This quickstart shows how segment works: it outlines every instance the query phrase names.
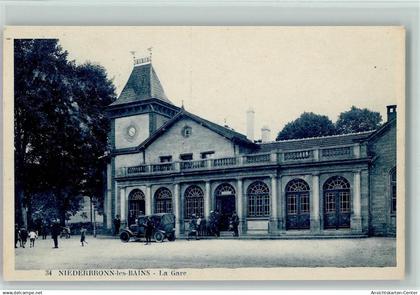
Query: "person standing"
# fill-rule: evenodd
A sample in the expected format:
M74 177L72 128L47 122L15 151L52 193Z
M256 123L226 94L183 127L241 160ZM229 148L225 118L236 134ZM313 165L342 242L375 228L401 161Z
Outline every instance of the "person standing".
M147 245L151 244L151 238L153 233L154 225L154 224L150 218L151 217L146 217L145 225L145 233L146 241L145 245Z
M207 234L206 230L207 226L207 224L205 223L207 223L205 218L202 218L200 223L199 230L201 236L206 236Z
M20 234L19 234L21 242L21 247L24 248L25 248L25 245L27 241L28 235L28 233L25 227L22 227L20 230Z
M211 235L217 236L216 219L216 214L213 210L210 212L209 221L209 230Z
M234 211L231 218L233 233L234 231L234 236L237 237L239 236L238 230L239 222L239 218L236 212L237 211Z
M187 239L188 241L190 236L195 236L197 241L198 240L199 240L198 236L197 227L197 220L195 214L192 214L189 225L189 232L187 236Z
M42 224L42 229L41 227L42 233L42 239L45 240L47 236L47 226L45 222Z
M135 219L136 221L135 213L132 211L129 212L128 221L128 226L135 224L136 223Z
M217 237L220 237L220 226L221 216L218 210L216 210L215 213L215 232Z
M21 246L20 233L19 229L17 224L15 224L15 243L14 247L17 248L16 244L19 242L19 246Z
M30 244L30 248L34 247L35 241L35 240L38 236L36 232L32 229L29 233Z
M118 235L120 230L121 222L120 216L118 215L117 214L113 222L114 226L114 235Z
M84 243L88 244L88 242L86 240L86 234L87 230L82 226L80 232L80 240L82 247L84 247Z
M201 227L202 219L200 215L197 219L196 225L197 229L197 235L200 236L201 234L201 230L200 232Z
M52 224L51 231L51 236L54 241L54 247L52 248L58 248L58 236L59 236L61 231L61 227L57 221L56 221Z

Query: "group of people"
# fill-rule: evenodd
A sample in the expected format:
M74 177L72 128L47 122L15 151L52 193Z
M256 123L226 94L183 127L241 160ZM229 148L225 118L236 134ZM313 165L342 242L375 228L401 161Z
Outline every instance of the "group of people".
M19 244L19 247L25 248L28 239L29 237L30 244L30 248L35 247L35 241L38 237L38 232L33 229L31 229L28 233L28 230L24 227L19 228L17 224L15 226L15 243L14 247L18 249L17 244Z
M34 229L30 229L29 231L24 227L20 227L15 223L15 243L14 247L18 249L18 245L24 249L29 237L30 244L30 248L35 247L35 240L38 239L38 231ZM52 237L54 245L53 247L54 249L58 248L58 238L62 235L63 228L58 221L53 221L50 227L51 239ZM81 237L80 238L81 245L83 246L87 243L86 238L86 234L87 230L82 226L80 233ZM42 239L46 239L46 230L43 230L42 235Z
M202 218L203 217L198 217L194 214L192 214L190 220L189 225L189 229L187 237L187 241L193 235L198 241L200 236L205 236L210 235L220 237L220 230L221 214L216 210L210 212L208 225L206 219ZM229 230L233 232L233 236L238 237L239 235L238 226L239 228L239 218L235 211L229 219Z

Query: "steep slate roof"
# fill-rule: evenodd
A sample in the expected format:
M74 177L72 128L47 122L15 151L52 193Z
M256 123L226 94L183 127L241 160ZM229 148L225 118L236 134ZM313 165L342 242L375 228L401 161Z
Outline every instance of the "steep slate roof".
M375 131L374 130L370 131L339 135L328 136L311 138L299 139L286 140L267 143L259 143L260 149L257 151L263 153L279 149L280 150L293 150L306 149L316 147L320 147L335 146L352 144L359 141L367 140Z
M156 139L160 136L173 125L178 121L183 118L188 118L228 139L241 144L251 146L257 149L257 145L251 141L244 135L235 131L212 122L202 118L198 116L188 112L186 110L182 109L177 115L168 121L162 126L157 130L148 138L142 143L140 144L139 148L144 148L148 146Z
M172 104L172 103L166 96L164 92L163 88L155 71L151 63L135 66L134 67L126 84L120 95L116 101L111 104L111 106L119 105L133 102L137 101L146 100L154 98L163 101L167 103Z

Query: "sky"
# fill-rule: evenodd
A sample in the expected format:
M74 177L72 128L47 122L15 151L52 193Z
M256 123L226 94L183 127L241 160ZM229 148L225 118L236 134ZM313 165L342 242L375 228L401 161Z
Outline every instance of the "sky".
M241 133L246 133L246 110L252 107L255 111L255 139L260 138L262 125L270 126L272 141L285 124L298 118L303 111L326 115L334 122L341 112L349 110L352 105L379 112L386 121L386 106L397 102L403 88L403 76L404 66L402 29L393 27L201 27L168 27L90 28L65 29L44 34L50 37L58 37L63 48L69 52L69 58L81 63L88 61L100 64L107 70L108 77L113 79L119 96L133 68L133 59L130 51L136 51L136 57L148 56L147 48L152 47L152 63L168 98L177 106L184 104L186 110L219 124L226 124Z

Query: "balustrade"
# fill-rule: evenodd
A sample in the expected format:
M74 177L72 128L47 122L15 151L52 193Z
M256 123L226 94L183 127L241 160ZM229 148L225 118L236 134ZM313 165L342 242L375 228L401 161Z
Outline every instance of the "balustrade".
M270 162L271 158L271 154L259 154L257 155L247 155L245 158L245 162L246 164L263 163Z
M190 161L185 161L166 163L158 163L146 164L130 167L121 167L118 173L118 177L159 172L175 172L199 169L208 169L225 167L240 166L244 165L249 166L256 165L263 165L269 163L277 163L279 164L291 162L296 163L300 161L304 162L311 161L315 162L320 161L327 160L359 157L355 151L355 145L343 146L327 148L316 148L304 150L281 151L272 153L258 154L249 154L236 157L229 157L213 159L205 159ZM357 152L361 149L358 145L357 147Z
M162 172L175 170L173 168L173 164L171 163L165 163L163 164L156 164L150 165L151 167L151 172Z
M207 160L198 160L196 161L190 161L180 162L180 170L198 169L207 167Z
M141 166L128 167L127 170L127 174L135 174L142 173L146 172L146 167L148 166L144 165L139 165Z
M350 147L338 147L334 148L330 148L322 149L322 150L321 154L323 158L327 158L344 157L349 157L352 155L351 150L352 152L352 148Z
M214 159L213 162L213 166L216 167L227 166L231 166L236 165L236 161L237 162L235 157L229 157L231 158L226 158Z
M313 159L313 150L304 150L300 151L296 151L286 152L284 154L284 159L285 161L294 160L302 160Z

